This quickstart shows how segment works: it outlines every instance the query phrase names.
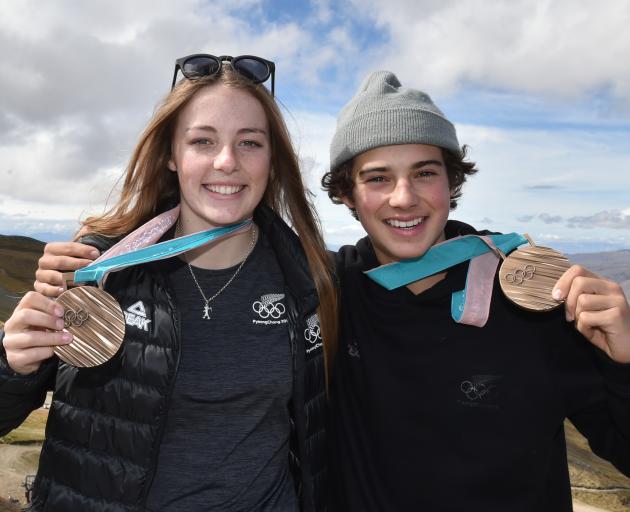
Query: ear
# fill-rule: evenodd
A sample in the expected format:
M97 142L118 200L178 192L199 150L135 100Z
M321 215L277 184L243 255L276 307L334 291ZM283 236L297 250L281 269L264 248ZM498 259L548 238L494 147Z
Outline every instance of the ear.
M355 209L354 201L349 196L343 195L345 196L341 196L340 199L347 207L351 209Z
M173 172L177 172L177 168L172 158L169 158L167 165L168 169Z

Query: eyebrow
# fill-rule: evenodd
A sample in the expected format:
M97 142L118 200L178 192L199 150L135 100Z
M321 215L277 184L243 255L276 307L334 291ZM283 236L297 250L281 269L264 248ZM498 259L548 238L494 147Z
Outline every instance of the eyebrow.
M444 168L444 163L438 160L432 159L430 160L423 160L413 163L410 167L411 170L416 170L424 167L430 165L436 165ZM387 172L389 171L389 167L385 166L381 166L369 167L369 163L367 168L362 169L358 172L357 176L362 176L366 175L370 173Z
M197 126L192 126L187 128L185 132L194 131L206 131L214 133L218 132L215 127L208 125L201 125ZM242 128L237 131L237 134L250 133L260 133L266 136L267 131L263 129L259 128L251 127L245 127L247 128Z

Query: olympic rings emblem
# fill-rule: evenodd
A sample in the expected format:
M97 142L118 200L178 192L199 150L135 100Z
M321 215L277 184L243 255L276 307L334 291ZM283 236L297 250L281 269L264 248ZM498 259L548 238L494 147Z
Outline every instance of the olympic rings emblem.
M512 273L505 274L505 279L508 283L518 285L523 285L524 281L532 279L536 271L535 266L531 265L527 265L522 269L518 269Z
M476 385L469 381L463 381L460 387L461 391L465 394L467 398L471 400L475 400L484 396L489 391L486 386L482 383Z
M252 304L253 309L261 318L265 319L270 317L274 319L277 319L285 313L286 309L283 303L279 302L275 303L262 303L261 301L257 301Z
M76 311L72 309L67 309L64 314L64 327L67 328L71 326L79 327L83 325L89 318L89 312L85 310L81 309Z
M314 324L314 325L307 327L304 332L304 337L309 343L314 344L319 340L321 340L321 333L319 324Z

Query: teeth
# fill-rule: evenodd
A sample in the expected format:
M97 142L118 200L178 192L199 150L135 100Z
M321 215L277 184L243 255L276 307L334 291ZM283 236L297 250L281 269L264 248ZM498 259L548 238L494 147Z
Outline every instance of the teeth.
M390 220L385 221L393 227L400 228L410 228L415 226L423 222L423 218L419 218L408 221L399 221L394 219Z
M234 194L238 192L244 188L243 186L227 186L211 185L207 185L206 188L211 191L223 195L230 195Z

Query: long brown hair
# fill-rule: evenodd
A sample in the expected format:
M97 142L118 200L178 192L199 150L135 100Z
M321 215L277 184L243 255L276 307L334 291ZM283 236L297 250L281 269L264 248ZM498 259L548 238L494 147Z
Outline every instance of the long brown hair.
M225 65L218 75L192 80L182 80L159 105L137 143L127 167L120 198L116 204L102 215L87 218L83 223L82 232L93 232L108 236L118 236L128 233L154 217L169 203L176 203L179 198L179 186L176 173L170 172L167 168L176 121L179 113L198 91L208 86L219 84L247 91L261 103L269 124L271 148L271 171L268 184L261 203L269 207L290 223L299 237L307 258L320 301L318 311L324 344L324 357L327 381L332 360L337 349L337 294L333 280L332 265L323 240L318 217L311 201L307 198L297 157L290 141L290 136L282 115L275 101L264 86L250 82L231 70L230 65Z

